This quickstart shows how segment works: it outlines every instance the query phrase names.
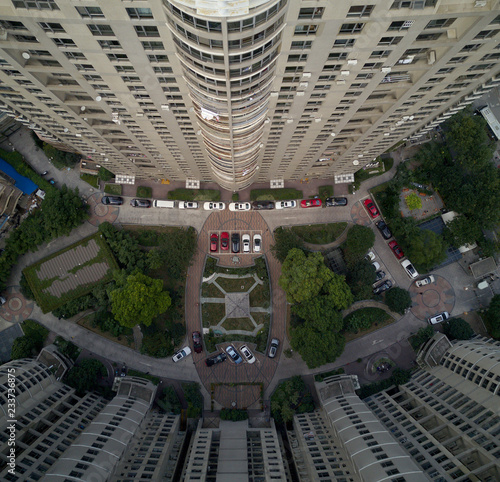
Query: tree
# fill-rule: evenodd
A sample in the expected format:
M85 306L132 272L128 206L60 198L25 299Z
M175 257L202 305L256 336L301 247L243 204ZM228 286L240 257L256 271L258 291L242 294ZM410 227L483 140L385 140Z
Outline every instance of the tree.
M412 193L404 198L407 205L410 210L421 209L422 207L422 202L420 196L414 193Z
M368 299L372 298L372 286L375 281L375 277L376 271L374 266L370 262L363 258L360 261L352 265L348 271L346 280L353 294L356 301Z
M102 181L106 182L110 180L116 176L110 171L104 167L101 166L98 172L98 176Z
M486 325L488 329L488 333L495 339L500 339L500 295L496 294L491 300L488 309L483 313L483 317Z
M322 254L318 252L311 253L307 256L301 249L293 248L289 253L282 265L282 273L279 279L279 285L285 290L289 303L301 303L310 299L318 295L324 284L333 278L333 273L325 266Z
M15 339L12 346L11 355L12 360L31 357L35 352L35 343L33 339L28 336L24 335Z
M116 320L124 326L131 328L139 324L150 325L155 317L164 312L171 306L171 299L169 293L163 291L163 284L162 280L151 278L137 271L136 273L127 277L126 284L116 289L110 293L112 305L112 312Z
M345 276L336 274L330 271L331 277L323 286L323 292L327 294L331 301L333 307L338 310L343 310L350 306L354 300L352 293L348 285L345 281Z
M344 251L346 262L350 265L354 264L366 255L367 251L373 246L375 239L375 235L372 229L359 225L355 225L350 228L347 234Z
M22 324L22 329L25 335L15 339L13 345L11 353L11 358L16 359L30 357L37 353L41 350L48 335L49 331L44 327L33 320L27 319Z
M458 215L451 221L447 223L443 233L444 239L450 244L456 247L459 247L469 243L472 244L482 236L481 226L476 221L474 218L467 215Z
M182 406L178 396L175 390L172 386L168 386L163 389L162 397L156 401L160 407L165 413L181 414Z
M95 387L98 376L107 376L107 371L104 365L99 360L93 359L85 359L78 365L73 367L65 376L65 383L74 388L75 388L78 395L83 395L85 392L90 391Z
M444 323L443 328L444 328L444 332L448 338L460 340L469 340L475 334L473 330L470 326L464 319L460 318L454 318Z
M426 271L439 264L446 258L446 252L447 246L442 236L438 235L432 231L426 229L420 231L417 235L405 240L408 244L407 253L408 257L411 259L417 270Z
M400 314L404 314L405 310L412 305L411 295L408 291L398 287L394 287L385 293L385 302L391 311L396 312Z
M271 412L274 419L279 422L290 422L293 418L294 414L306 413L314 411L314 401L310 392L303 379L299 376L295 376L281 383L280 383L271 397Z
M289 252L294 248L304 250L304 243L296 234L291 231L291 229L279 227L275 230L274 234L275 244L271 246L271 251L275 258L279 260L282 264L284 262Z
M198 418L202 414L203 408L203 397L200 391L200 387L198 383L193 382L191 383L183 383L181 384L184 394L185 399L188 404L187 417L190 418Z

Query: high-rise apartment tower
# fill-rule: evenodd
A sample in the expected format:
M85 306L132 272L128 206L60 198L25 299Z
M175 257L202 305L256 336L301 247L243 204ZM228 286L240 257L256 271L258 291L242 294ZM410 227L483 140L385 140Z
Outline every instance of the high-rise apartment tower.
M0 0L0 108L51 141L63 142L132 182L135 178L217 182L224 188L237 191L253 183L310 178L334 178L337 183L350 181L354 172L402 139L428 128L437 117L456 111L498 83L500 17L498 0L347 0L340 2L328 0L239 0L231 2L220 0Z

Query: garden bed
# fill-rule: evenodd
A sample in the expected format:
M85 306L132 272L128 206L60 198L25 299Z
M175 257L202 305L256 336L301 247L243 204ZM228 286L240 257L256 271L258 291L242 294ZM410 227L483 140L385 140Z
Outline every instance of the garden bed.
M319 224L299 226L293 226L290 230L305 242L319 245L328 244L333 242L344 232L347 227L347 223L343 222L337 223Z
M255 327L250 319L245 317L246 318L227 318L222 325L226 330L239 330L253 332Z
M292 188L282 188L280 189L257 189L251 190L250 195L251 202L252 201L273 200L277 201L284 200L294 200L303 198L303 192Z
M104 187L104 191L106 194L115 195L121 195L122 193L122 185L120 184L114 184L106 183Z
M97 334L102 337L106 339L127 347L135 348L135 344L134 340L133 333L126 335L121 335L116 337L107 331L101 330L98 326L94 326L93 321L94 317L94 313L90 313L77 321L77 324L92 332Z
M217 284L224 290L227 292L245 292L249 290L255 283L255 279L253 277L239 278L225 278L219 276L216 280Z
M361 317L363 326L370 324L372 325L368 328L360 328L356 333L347 331L344 331L345 339L346 343L362 337L386 326L393 323L395 321L385 310L378 308L368 307L366 308L362 308L351 313L344 318L344 328L351 318L357 315Z
M224 295L214 283L203 283L202 286L202 297L207 298L224 298Z
M168 199L172 200L189 201L220 201L221 194L219 190L202 189L196 190L183 188L179 188L168 192Z

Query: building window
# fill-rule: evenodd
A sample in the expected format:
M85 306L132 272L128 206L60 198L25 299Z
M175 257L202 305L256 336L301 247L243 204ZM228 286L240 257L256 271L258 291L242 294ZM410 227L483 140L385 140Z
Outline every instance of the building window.
M433 41L438 40L441 36L443 34L439 33L435 33L433 34L421 34L416 37L416 41Z
M456 18L450 18L448 19L438 19L432 20L426 25L425 29L439 28L443 28L451 26L454 22L455 22Z
M339 32L341 34L349 34L360 33L363 29L365 24L363 23L345 23L347 24L342 24L342 25Z
M291 62L304 62L307 60L308 56L308 54L298 54L296 55L289 55L288 57L288 61Z
M42 10L59 10L59 8L54 0L13 0L13 4L15 8L37 9Z
M291 45L291 49L310 49L312 46L312 41L293 41Z
M370 54L370 58L384 58L389 56L392 51L390 50L376 50L378 51L373 51L371 55Z
M126 10L128 14L131 19L153 19L153 17L152 12L150 8L126 8Z
M71 39L61 38L54 38L52 39L55 44L61 47L76 47L76 43Z
M114 33L111 27L112 26L106 25L89 24L87 25L89 29L94 36L114 36Z
M138 36L141 37L159 37L160 35L158 30L157 27L153 26L134 26Z
M76 7L76 9L83 19L84 18L104 18L104 15L102 11L99 7Z
M407 21L395 21L391 23L388 29L388 31L395 31L406 30L410 28L414 23L414 21L413 20L409 20Z
M379 42L378 45L390 46L391 45L396 45L400 42L403 37L398 37L382 37Z
M433 7L437 4L437 0L409 0L411 1L403 0L397 0L391 5L391 9L399 9L403 8L414 9L422 9L426 7Z
M361 5L357 6L352 6L349 10L347 14L347 18L356 18L369 17L372 11L373 11L374 5Z
M40 27L46 32L57 33L61 32L65 32L65 31L61 24L57 23L56 23L39 22Z
M314 8L302 8L300 9L298 18L301 19L321 19L325 8L321 7L316 7Z
M142 44L144 49L147 50L164 50L164 46L162 42L158 41L143 41Z
M295 28L294 35L309 35L317 33L318 25L297 25Z
M346 47L346 48L354 46L356 39L350 38L348 39L339 39L335 40L333 47L334 48L342 48Z
M121 49L122 47L118 40L98 40L98 42L102 49Z
M168 56L166 55L148 55L148 60L151 62L168 62Z

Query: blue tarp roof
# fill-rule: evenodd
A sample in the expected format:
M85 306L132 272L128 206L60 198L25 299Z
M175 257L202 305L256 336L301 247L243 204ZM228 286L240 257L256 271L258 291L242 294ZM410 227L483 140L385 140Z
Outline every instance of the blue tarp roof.
M18 173L11 165L1 158L0 159L0 170L2 171L10 177L15 180L15 186L19 189L25 194L31 195L38 187L34 182Z

